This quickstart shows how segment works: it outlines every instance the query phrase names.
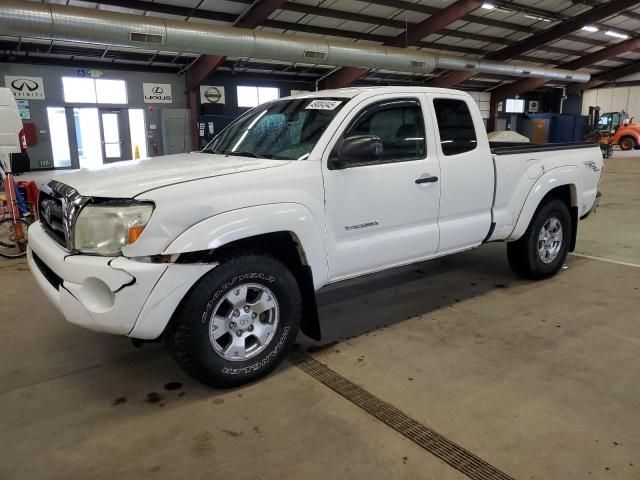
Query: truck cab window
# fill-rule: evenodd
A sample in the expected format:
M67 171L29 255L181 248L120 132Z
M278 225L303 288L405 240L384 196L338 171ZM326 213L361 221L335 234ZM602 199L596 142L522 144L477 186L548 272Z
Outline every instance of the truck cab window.
M426 149L424 123L420 103L413 101L398 101L379 103L366 108L346 132L344 137L363 135L375 135L382 140L384 149L381 161L403 161L424 158Z
M456 155L476 149L477 141L475 127L468 107L465 101L445 98L438 98L433 101L438 124L442 151L445 156Z

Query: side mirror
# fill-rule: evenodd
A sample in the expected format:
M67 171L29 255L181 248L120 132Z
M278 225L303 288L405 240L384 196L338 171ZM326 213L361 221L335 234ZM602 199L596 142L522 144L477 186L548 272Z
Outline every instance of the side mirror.
M351 136L343 140L338 149L337 159L332 162L334 167L338 169L348 168L356 164L373 162L381 158L384 150L382 141L378 136L370 135Z

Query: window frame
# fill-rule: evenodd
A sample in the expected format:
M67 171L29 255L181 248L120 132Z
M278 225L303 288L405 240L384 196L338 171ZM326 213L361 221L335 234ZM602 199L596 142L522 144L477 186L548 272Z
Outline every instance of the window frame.
M445 157L454 157L472 152L478 149L478 130L477 130L472 111L466 98L450 96L433 96L431 99L431 106L433 110L434 131L437 131L438 139L437 143L441 153ZM438 117L438 113L436 103L437 100L441 100L456 101L464 103L466 105L473 128L475 141L474 147L468 150L462 152L446 154L442 144L443 140L442 139Z
M85 106L95 105L98 106L121 106L123 109L130 105L129 98L128 83L125 79L109 78L77 77L69 75L63 75L61 78L63 103L68 106L80 105ZM102 81L122 82L124 89L124 102L105 102L99 100L98 87L98 83ZM65 79L69 79L71 81L91 82L93 89L93 100L88 101L73 99L67 99L67 90L65 84Z
M428 157L428 151L426 127L426 116L422 102L419 97L397 97L377 101L364 106L360 110L348 123L339 136L332 149L327 161L327 166L330 171L340 169L334 165L334 161L338 158L338 150L342 142L347 138L346 135L354 125L358 123L365 116L381 111L396 108L409 107L417 107L419 111L422 122L424 135L423 139L424 147L424 155L397 159L384 159L364 162L351 165L348 168L360 168L360 167L394 163L400 163L424 160Z
M278 100L285 97L281 97L281 91L280 87L272 86L248 85L236 85L236 103L238 108L247 108L251 109L270 102ZM240 105L240 100L239 89L242 88L251 88L255 89L257 104L249 106L245 105ZM273 89L277 91L277 97L263 102L260 101L260 88L265 89Z

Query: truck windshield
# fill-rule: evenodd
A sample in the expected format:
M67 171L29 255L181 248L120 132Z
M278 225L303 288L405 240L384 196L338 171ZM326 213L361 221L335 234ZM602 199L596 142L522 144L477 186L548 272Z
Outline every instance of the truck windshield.
M210 153L287 160L302 160L307 157L331 121L349 98L307 98L300 99L276 101L254 108L228 126L204 148L203 152Z

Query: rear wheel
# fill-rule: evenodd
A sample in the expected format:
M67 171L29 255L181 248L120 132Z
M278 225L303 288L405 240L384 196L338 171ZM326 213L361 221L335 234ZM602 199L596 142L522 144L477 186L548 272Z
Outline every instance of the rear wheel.
M634 138L632 137L628 137L628 136L622 138L619 143L620 147L621 150L625 151L632 150L636 148L636 143Z
M295 278L284 265L274 258L262 255L248 254L237 256L224 261L201 279L185 298L176 314L167 337L169 349L182 368L194 378L210 386L224 388L239 386L256 380L271 372L283 359L296 338L301 318L301 293Z
M4 218L0 222L0 256L11 258L23 257L26 253L28 240L28 231L29 223L23 219Z
M509 263L513 270L522 277L532 279L540 279L547 278L557 273L563 265L569 250L569 245L572 234L572 223L569 210L566 204L558 199L551 199L540 207L536 212L526 232L519 240L508 243L507 248Z

